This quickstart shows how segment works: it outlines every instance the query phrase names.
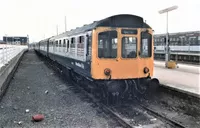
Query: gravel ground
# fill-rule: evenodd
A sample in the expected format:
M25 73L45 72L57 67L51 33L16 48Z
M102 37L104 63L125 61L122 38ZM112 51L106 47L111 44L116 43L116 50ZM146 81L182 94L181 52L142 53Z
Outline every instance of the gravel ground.
M73 87L67 83L62 81L59 77L40 60L33 51L29 51L29 52L25 54L13 78L5 95L0 103L0 127L38 127L62 127L73 128L77 127L81 128L96 127L104 128L109 127L118 127L118 124L113 120L106 116L99 108L95 107L93 103L84 98L79 92L75 92ZM32 122L32 116L39 113L45 116L44 120L40 122ZM26 112L26 108L30 110L29 112ZM21 124L17 124L21 121Z
M153 94L155 95L147 95L147 99L144 103L150 108L163 115L175 121L180 123L185 126L191 128L199 128L200 122L200 107L199 109L200 104L199 99L192 99L186 96L180 96L179 94L173 93L165 89L163 89L161 88L156 91L158 92Z
M123 105L115 107L112 108L113 112L114 111L120 115L120 117L127 121L132 127L147 128L171 128L171 126L165 122L161 121L163 120L158 119L154 116L150 114L148 114L148 112L142 109L139 105L135 104L123 104Z

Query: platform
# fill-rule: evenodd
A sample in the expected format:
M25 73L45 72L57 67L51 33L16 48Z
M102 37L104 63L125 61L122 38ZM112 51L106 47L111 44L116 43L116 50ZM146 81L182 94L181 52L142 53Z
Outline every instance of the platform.
M177 69L175 70L188 72L195 73L199 74L200 72L200 65L185 64L179 63L177 65ZM154 61L154 64L156 67L165 68L165 62L163 61Z
M154 77L159 79L161 84L182 90L187 92L196 94L200 95L200 66L198 65L180 64L178 64L178 68L176 69L169 69L165 68L165 62L159 61L155 61L154 64Z
M10 45L0 44L0 70L4 65L9 64L10 59L11 60L24 50L29 48L25 45L24 46L20 45Z

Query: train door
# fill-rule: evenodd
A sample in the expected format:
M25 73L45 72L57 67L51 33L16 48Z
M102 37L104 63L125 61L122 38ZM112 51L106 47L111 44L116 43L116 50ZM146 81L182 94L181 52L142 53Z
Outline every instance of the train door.
M41 47L40 46L41 42L39 42L38 52L39 51L40 53L40 49Z
M84 45L84 53L85 57L84 55L84 60L88 62L89 64L91 62L92 48L92 32L87 32L87 34L85 36L85 41L86 43Z
M66 51L68 56L70 50L70 46L69 48L70 44L70 39L68 37L66 40L67 44Z
M48 38L47 43L47 55L49 58L49 42L50 42Z
M125 71L124 72L122 76L124 79L137 78L138 78L139 70L138 66L139 67L140 66L138 52L138 46L140 38L139 34L137 29L120 29L121 37L119 39L121 42L120 52L121 62L121 66L122 64L125 68L121 71Z
M153 43L152 31L150 30L144 30L146 31L141 31L140 34L141 38L139 44L139 57L140 59L139 64L140 62L139 69L139 77L143 77L152 76L153 74L154 63L153 62L154 58L154 54L153 49L154 48Z

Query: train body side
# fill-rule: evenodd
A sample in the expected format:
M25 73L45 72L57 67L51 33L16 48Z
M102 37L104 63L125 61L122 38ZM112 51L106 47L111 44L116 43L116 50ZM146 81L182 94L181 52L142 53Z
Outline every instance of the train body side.
M77 73L89 78L91 77L90 70L91 72L91 46L89 46L89 52L87 56L86 55L86 34L90 36L91 34L91 32L87 32L87 33L80 34L75 36L73 36L77 41L80 36L85 38L84 39L81 43L76 43L78 44L74 46L73 44L72 37L68 37L56 38L51 38L43 42L40 41L38 44L39 48L36 49L38 52L54 61L55 61L69 69L70 69Z

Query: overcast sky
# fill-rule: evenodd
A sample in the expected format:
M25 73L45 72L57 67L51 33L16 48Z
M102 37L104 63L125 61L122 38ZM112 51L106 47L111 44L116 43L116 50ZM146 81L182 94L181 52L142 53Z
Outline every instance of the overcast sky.
M0 40L6 34L9 36L25 36L28 34L30 38L30 41L38 41L42 39L56 34L56 25L58 25L59 34L65 30L64 21L64 17L67 16L67 30L80 26L84 24L88 24L92 22L112 15L125 13L128 14L132 14L142 16L147 22L155 31L155 33L166 33L166 14L159 14L158 11L165 8L170 6L177 5L178 9L173 11L169 13L169 32L176 32L193 31L200 30L200 0L97 0L45 0L0 0Z

